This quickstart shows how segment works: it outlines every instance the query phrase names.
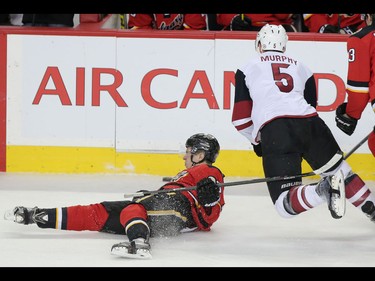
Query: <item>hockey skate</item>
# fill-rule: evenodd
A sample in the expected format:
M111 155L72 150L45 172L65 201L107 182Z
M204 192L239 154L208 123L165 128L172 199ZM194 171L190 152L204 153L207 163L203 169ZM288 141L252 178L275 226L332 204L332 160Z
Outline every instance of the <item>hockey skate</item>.
M328 209L329 209L333 218L338 219L344 216L346 207L345 188L344 178L343 174L341 170L340 170L333 175L325 177L317 184L316 190L319 195L325 197L327 201L328 205Z
M142 238L137 238L137 239L116 244L113 245L111 249L111 254L127 258L138 259L150 259L152 258L150 250L151 248L149 243Z
M31 224L37 223L37 222L45 224L47 221L49 219L44 216L48 215L44 212L42 212L37 208L39 207L29 208L21 206L17 206L12 210L7 210L4 215L4 219L7 220L11 220L17 223L26 225Z
M366 202L365 202L361 208L361 209L372 222L375 222L375 206L373 202L369 201L368 201Z

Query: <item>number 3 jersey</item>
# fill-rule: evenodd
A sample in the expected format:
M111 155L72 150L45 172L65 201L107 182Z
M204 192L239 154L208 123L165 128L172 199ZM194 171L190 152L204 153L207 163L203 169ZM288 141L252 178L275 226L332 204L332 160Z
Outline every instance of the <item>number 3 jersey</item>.
M259 131L269 122L277 118L304 118L317 115L316 107L317 103L317 95L315 82L313 74L309 68L299 61L285 53L274 51L267 51L252 59L235 73L235 92L234 105L232 115L232 123L239 132L247 138L254 144L259 143L261 139Z
M346 109L346 113L351 117L359 120L369 101L375 113L375 26L371 25L366 27L349 37L347 42L348 62L347 85L346 89L348 97L348 101Z

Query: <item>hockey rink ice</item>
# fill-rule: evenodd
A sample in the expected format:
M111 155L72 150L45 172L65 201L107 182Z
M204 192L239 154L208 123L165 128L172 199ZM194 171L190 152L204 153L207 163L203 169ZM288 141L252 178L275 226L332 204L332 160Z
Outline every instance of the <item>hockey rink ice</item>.
M265 183L260 183L225 187L226 203L221 216L210 232L187 233L171 238L151 238L151 242L153 259L147 260L126 259L110 254L111 245L128 239L124 236L86 231L82 232L47 229L41 229L34 225L22 225L2 219L4 212L18 205L46 208L95 203L107 200L122 200L125 193L132 193L142 189L155 190L163 184L161 176L120 175L116 174L94 175L87 174L81 175L0 173L0 209L1 213L0 226L0 267L7 267L375 267L375 224L347 202L346 215L341 219L336 220L332 218L325 203L292 219L281 218L276 212L269 197ZM227 182L245 180L245 178L227 178ZM375 192L375 182L366 182L371 189ZM308 178L303 179L308 182Z

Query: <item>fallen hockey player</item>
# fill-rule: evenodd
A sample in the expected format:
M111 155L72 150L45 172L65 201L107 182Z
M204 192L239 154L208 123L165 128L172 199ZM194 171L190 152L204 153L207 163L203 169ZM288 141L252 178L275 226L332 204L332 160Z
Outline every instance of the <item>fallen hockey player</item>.
M5 219L12 220L17 223L26 225L35 224L41 228L50 228L75 231L82 231L86 230L118 234L126 234L128 241L112 245L111 254L131 258L151 258L149 237L175 236L183 232L194 231L209 231L214 222L218 220L224 205L224 187L220 187L215 183L223 183L224 176L220 170L213 165L220 151L220 147L216 138L208 134L199 133L192 136L186 142L186 150L183 157L186 169L177 174L171 181L163 185L159 190L197 186L195 190L172 192L163 192L136 197L131 200L115 201L106 201L84 206L80 205L55 208L31 208L19 206L5 213Z

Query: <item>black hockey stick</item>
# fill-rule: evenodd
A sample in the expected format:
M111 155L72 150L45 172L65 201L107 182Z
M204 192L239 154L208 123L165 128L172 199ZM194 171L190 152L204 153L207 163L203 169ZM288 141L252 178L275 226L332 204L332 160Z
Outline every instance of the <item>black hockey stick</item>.
M372 132L371 132L355 146L343 157L342 153L337 153L333 156L331 160L322 167L318 169L311 172L305 173L299 175L285 176L278 176L265 178L261 178L248 180L238 181L232 182L218 183L218 186L233 186L249 184L277 181L311 176L315 175L320 174L328 170L336 164L342 158L345 160L357 150L362 144L366 142ZM134 193L124 195L125 198L140 197L160 193L176 192L195 190L198 186L193 186L189 187L177 188L169 189L165 189L149 191L141 191Z
M264 178L262 178L247 180L232 182L219 183L216 185L220 186L232 186L250 184L257 183L274 181L290 179L301 177L305 177L314 175L322 173L335 165L338 161L342 159L342 153L336 153L329 162L322 167L318 169L308 173L304 173L299 175L287 176L279 176ZM162 193L188 191L193 190L197 188L197 186L190 186L192 187L187 187L167 189L161 189L150 191L140 191L135 193L129 194L124 195L125 198L136 197L140 197L155 194Z

